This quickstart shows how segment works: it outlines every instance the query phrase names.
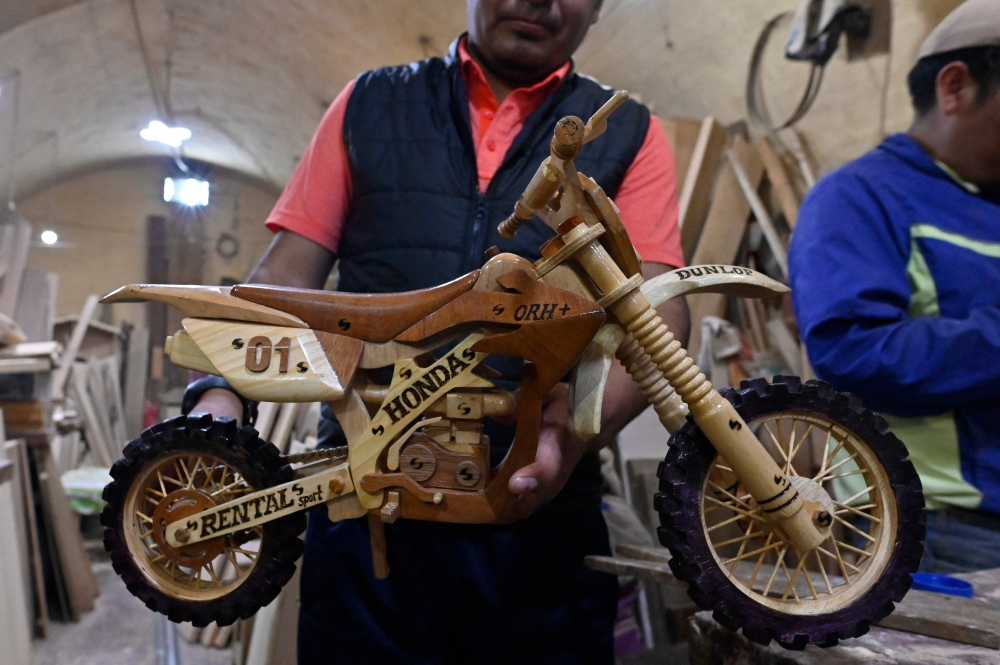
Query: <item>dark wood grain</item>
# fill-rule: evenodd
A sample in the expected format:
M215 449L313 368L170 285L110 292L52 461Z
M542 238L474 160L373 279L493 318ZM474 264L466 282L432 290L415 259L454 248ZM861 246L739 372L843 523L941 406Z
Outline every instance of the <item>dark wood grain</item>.
M231 290L233 296L297 316L315 330L327 332L378 343L389 341L421 319L473 288L480 274L478 270L445 284L429 289L389 294L357 294L261 285L237 285Z

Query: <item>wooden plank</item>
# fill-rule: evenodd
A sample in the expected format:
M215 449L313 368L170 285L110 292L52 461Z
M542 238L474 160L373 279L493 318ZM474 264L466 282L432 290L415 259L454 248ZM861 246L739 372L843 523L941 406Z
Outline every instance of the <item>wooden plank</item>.
M141 433L143 422L143 411L146 399L149 363L149 330L144 327L136 327L131 330L128 339L128 344L124 400L124 415L126 438L137 437Z
M270 402L260 402L258 405L258 415L254 426L260 437L265 440L270 440L269 437L281 407L280 403Z
M43 638L47 637L49 620L44 582L44 575L42 565L42 556L32 486L31 474L28 459L27 444L23 439L6 442L5 447L8 459L16 458L20 474L20 499L24 514L25 533L34 587L35 625L39 635Z
M51 359L47 357L27 357L25 358L8 358L0 359L0 374L26 373L51 371L53 366Z
M726 161L722 166L712 199L712 204L705 222L701 237L690 263L694 265L709 264L730 264L734 262L745 234L750 213L750 207L730 163ZM691 329L688 353L693 356L700 350L701 336L701 320L707 315L723 317L725 313L726 297L719 294L703 294L687 297L691 314ZM737 136L732 143L731 149L744 170L751 185L756 188L763 174L763 166L755 149L742 137Z
M770 137L764 137L760 142L757 147L768 178L783 214L790 228L793 229L797 223L799 200L778 153Z
M783 275L787 280L788 274L788 263L787 250L783 241L779 236L770 214L757 192L757 187L752 184L740 161L730 149L726 155L741 188L762 231L769 248Z
M640 579L654 581L661 584L687 586L675 577L667 564L663 563L594 555L585 556L585 564L588 568L621 576L635 577Z
M297 417L300 404L291 402L282 404L282 405L271 435L270 442L276 446L282 453L286 453L293 425Z
M3 650L3 662L12 665L30 665L32 659L30 639L32 634L30 588L27 584L29 574L25 559L26 552L22 550L20 541L15 535L22 520L19 504L15 499L15 485L13 481L16 464L5 459L0 462L0 535L0 590L0 644ZM0 458L5 453L0 449Z
M55 548L58 554L59 570L65 584L67 596L73 615L94 609L94 601L99 593L97 582L92 570L79 527L79 520L73 512L61 482L48 446L40 446L33 449L39 469L38 480L46 513L45 518L52 526Z
M16 310L27 259L31 236L31 225L17 213L5 212L2 216L5 221L0 226L0 312L16 320Z
M246 657L246 665L295 665L297 661L297 634L300 599L300 576L301 566L299 566L289 583L284 587L276 600L260 610L254 618L253 627L249 648Z
M85 376L82 372L72 372L73 382L71 386L73 400L82 418L83 431L85 439L90 450L96 461L109 469L114 463L109 451L109 447L102 432L100 422L93 403L90 398L87 388Z
M25 334L28 340L35 342L50 339L52 321L48 305L51 300L49 292L50 287L45 271L33 266L26 266L23 274L18 301L14 317Z
M693 255L703 228L712 200L712 193L720 161L729 139L725 129L712 117L707 117L701 123L697 139L679 196L679 210L678 223L680 227L682 247L686 261Z
M86 301L69 342L67 343L61 366L54 372L52 384L52 395L54 400L60 401L64 398L66 384L88 327L97 305L98 299L97 295L90 295Z
M1000 649L1000 604L976 598L965 598L915 590L911 590L897 606L895 611L880 623L881 627L921 634L942 639L994 649Z
M667 131L673 152L676 171L675 179L677 184L678 194L686 178L701 127L701 122L695 119L683 118L676 118L671 123L671 131Z

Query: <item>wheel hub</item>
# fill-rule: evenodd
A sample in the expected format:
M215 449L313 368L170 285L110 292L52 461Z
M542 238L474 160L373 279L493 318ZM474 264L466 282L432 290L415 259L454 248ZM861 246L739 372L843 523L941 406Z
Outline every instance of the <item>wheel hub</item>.
M197 569L208 564L221 554L225 538L219 537L178 548L170 546L166 539L166 527L172 523L216 506L217 504L206 492L194 489L179 489L170 493L160 501L153 514L153 522L152 536L162 554L179 566Z

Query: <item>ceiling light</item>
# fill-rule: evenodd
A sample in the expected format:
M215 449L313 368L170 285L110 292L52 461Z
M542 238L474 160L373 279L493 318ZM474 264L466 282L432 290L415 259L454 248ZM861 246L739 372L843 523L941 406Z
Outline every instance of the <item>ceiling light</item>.
M189 129L181 127L176 127L172 128L159 121L150 121L148 128L141 130L140 135L144 140L162 143L171 147L178 148L185 140L190 139L192 135Z
M209 201L209 183L203 180L175 178L166 178L164 184L164 200L168 202L174 202L189 206L207 206Z
M46 230L41 233L40 237L42 242L47 245L54 245L58 240L58 234L55 232L50 230Z

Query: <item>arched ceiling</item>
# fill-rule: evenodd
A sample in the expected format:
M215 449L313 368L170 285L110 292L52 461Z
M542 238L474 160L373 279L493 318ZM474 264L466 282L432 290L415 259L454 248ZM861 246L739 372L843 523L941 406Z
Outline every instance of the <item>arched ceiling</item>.
M229 168L280 188L286 181L330 102L350 79L366 69L442 53L465 26L466 0L3 0L0 23L0 199L6 195L14 100L12 73L21 71L16 170L17 190L23 195L49 182L100 164L169 153L165 147L140 140L139 131L154 119L174 120L194 132L183 148L186 157ZM602 18L578 53L578 68L605 82L637 92L662 115L716 116L726 123L742 118L745 71L756 35L771 15L799 4L792 0L605 0ZM838 54L816 106L802 127L815 137L821 162L834 165L863 152L877 142L877 109L883 69L881 62L845 63ZM894 0L896 58L908 64L923 36L958 0ZM905 126L909 112L903 80L909 64L893 65L889 127ZM775 98L796 99L803 77L782 73L769 88ZM144 40L149 76L136 29L136 16ZM163 100L158 111L150 79Z
M344 85L361 70L382 64L404 62L446 50L451 39L465 27L463 0L421 2L421 12L405 0L339 0L333 3L322 0L135 0L152 78L169 116L193 131L193 138L184 144L184 155L251 175L278 186L284 183L330 102ZM168 119L157 109L139 41L130 0L5 0L0 47L0 183L5 194L15 86L11 74L20 70L19 130L17 134L17 187L24 193L44 182L101 163L170 152L163 146L142 141L138 133L151 119Z

